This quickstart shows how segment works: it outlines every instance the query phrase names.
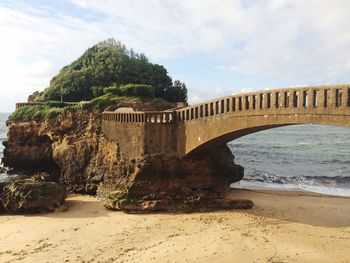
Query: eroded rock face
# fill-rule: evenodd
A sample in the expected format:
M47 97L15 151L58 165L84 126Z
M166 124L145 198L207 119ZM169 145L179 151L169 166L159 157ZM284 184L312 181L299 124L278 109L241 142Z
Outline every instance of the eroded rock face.
M39 132L42 127L39 123L31 122L29 123L17 123L10 126L10 132L8 135L8 140L3 144L5 145L3 163L9 167L15 167L18 169L26 169L37 168L39 167L44 170L51 170L56 168L56 165L52 159L52 141L48 135Z
M225 146L216 150L209 154L204 156L198 156L195 158L181 159L175 156L159 155L147 156L131 162L125 168L120 170L121 174L117 174L107 177L98 190L98 196L107 208L115 210L122 210L130 212L179 211L191 212L196 211L208 211L220 209L249 208L253 206L252 202L247 200L225 200L224 198L228 190L231 183L239 181L243 178L243 168L234 163L234 158L228 147ZM121 167L122 163L117 165Z
M0 182L0 212L17 213L37 213L50 212L62 205L66 197L66 193L64 187L58 183L39 180L34 178L28 179L13 179L7 182Z
M20 122L10 123L7 141L5 146L3 162L5 166L28 172L35 173L45 171L56 177L56 181L61 181L67 188L71 192L94 194L97 188L97 184L101 181L101 177L96 178L94 173L95 167L90 165L91 161L96 155L99 149L100 129L101 126L100 113L96 112L80 111L68 111L58 118L41 122Z

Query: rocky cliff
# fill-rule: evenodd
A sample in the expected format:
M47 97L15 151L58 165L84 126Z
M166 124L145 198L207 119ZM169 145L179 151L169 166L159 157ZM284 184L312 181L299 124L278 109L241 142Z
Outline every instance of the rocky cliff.
M206 155L183 159L170 155L147 155L131 160L126 152L121 152L117 143L106 138L101 130L101 112L90 110L75 110L65 112L56 118L38 122L16 122L8 123L9 129L8 138L6 142L3 162L6 166L23 170L30 173L49 172L57 182L61 182L69 192L93 194L97 193L99 198L107 208L132 212L163 211L196 211L237 208L250 208L253 204L246 200L225 200L224 197L231 183L243 179L243 168L235 164L233 155L227 147L220 148Z

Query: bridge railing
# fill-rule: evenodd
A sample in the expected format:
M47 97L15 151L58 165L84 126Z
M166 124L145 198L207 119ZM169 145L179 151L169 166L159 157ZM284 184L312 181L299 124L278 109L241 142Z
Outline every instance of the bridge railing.
M234 95L213 100L183 108L175 111L176 115L175 117L178 122L181 122L209 117L227 113L237 113L237 114L250 112L251 113L266 113L286 111L287 112L297 112L315 110L321 111L327 109L337 109L341 110L350 107L350 85L343 85L339 86L305 87L263 91Z
M123 122L140 123L174 123L175 121L174 116L175 116L173 112L153 111L151 112L104 112L102 113L102 117L103 121Z
M26 106L42 106L46 104L46 102L22 102L20 103L16 103L16 109ZM80 102L62 102L64 105L69 106L75 106L80 104Z
M350 85L340 85L336 86L304 87L261 91L234 95L216 99L199 104L171 111L137 112L103 112L103 121L146 123L170 123L190 121L228 113L243 114L264 114L285 113L292 114L317 112L332 109L332 111L339 110L350 109Z

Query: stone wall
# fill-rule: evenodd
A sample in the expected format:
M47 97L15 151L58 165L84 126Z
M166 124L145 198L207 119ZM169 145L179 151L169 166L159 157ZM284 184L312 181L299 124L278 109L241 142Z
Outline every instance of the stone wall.
M126 111L125 113L115 112L105 112L103 115L102 130L106 137L121 146L120 150L126 152L130 157L130 159L134 159L146 154L178 154L178 127L176 122L172 118L172 112L159 112L133 112L131 113Z

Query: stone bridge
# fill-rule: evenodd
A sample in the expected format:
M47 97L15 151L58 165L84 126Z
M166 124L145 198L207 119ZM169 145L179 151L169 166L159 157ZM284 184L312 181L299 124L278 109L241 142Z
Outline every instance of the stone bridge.
M116 141L122 149L128 152L132 158L145 154L170 153L182 157L194 155L207 152L228 142L248 134L277 127L300 124L319 124L343 126L350 127L350 85L339 85L335 86L321 86L268 90L234 95L215 99L195 105L169 111L157 112L103 112L103 130L107 138Z

